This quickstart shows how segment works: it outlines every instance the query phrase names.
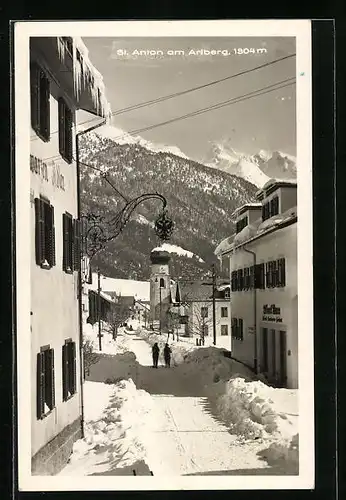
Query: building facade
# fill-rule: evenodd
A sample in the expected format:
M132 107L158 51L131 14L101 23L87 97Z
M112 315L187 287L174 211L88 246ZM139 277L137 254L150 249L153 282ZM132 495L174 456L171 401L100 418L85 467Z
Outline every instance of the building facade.
M49 37L32 37L30 41L30 80L31 114L30 160L31 180L30 186L31 206L31 377L34 382L31 397L31 426L32 474L47 475L55 474L63 467L71 453L73 442L81 436L83 431L82 366L81 352L80 305L80 242L78 172L75 158L76 142L76 113L79 108L102 116L107 109L103 106L103 86L98 86L99 75L88 60L86 49L80 39Z
M221 259L228 255L230 265L232 313L231 317L232 339L232 355L258 372L264 374L269 382L276 386L292 388L298 388L298 306L297 283L297 185L292 182L278 182L273 180L268 182L257 194L257 203L241 207L235 213L236 233L215 251Z

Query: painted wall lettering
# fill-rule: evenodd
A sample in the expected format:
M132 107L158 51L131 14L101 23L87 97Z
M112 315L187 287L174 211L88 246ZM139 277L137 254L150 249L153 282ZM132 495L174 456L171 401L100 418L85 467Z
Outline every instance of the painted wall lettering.
M49 162L49 166L44 162L40 159L30 154L30 170L34 173L40 176L47 182L49 181L49 173L50 173L52 185L57 188L65 191L65 180L63 176L60 171L60 166L53 161Z
M281 312L279 307L276 307L275 304L271 304L273 305L264 305L263 308L263 314L276 315L280 315Z
M48 169L46 164L40 159L32 155L30 155L30 170L43 178L43 180L48 181Z

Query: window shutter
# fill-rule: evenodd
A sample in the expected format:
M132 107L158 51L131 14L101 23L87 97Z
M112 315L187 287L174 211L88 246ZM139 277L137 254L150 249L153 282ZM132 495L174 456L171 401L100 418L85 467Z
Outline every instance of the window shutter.
M35 197L35 240L36 260L36 264L39 265L43 264L44 259L45 247L44 249L45 242L44 233L45 235L44 226L44 216L43 203L41 199Z
M34 130L37 131L39 126L39 70L38 66L33 62L30 67L30 86L31 108L31 125Z
M37 386L36 390L37 412L37 419L41 419L44 412L44 403L45 397L44 390L45 386L44 365L44 353L41 352L37 354Z
M55 407L55 382L54 361L54 349L49 349L47 352L48 357L49 361L49 372L48 370L49 376L49 404L51 410Z
M68 218L66 214L63 214L63 265L63 269L65 272L68 268L69 264L69 229Z
M74 341L71 345L72 355L72 378L71 391L73 395L76 391L76 381L77 377L76 366L76 344Z
M66 145L65 143L66 151L66 158L70 164L72 161L73 156L72 139L72 111L66 107L65 130L65 135Z
M48 236L48 245L47 254L48 260L50 265L53 266L56 264L55 243L55 235L54 214L54 207L50 205L48 210L47 211L49 215Z
M80 242L81 236L80 221L76 218L73 223L74 235L73 249L74 265L74 269L78 271L80 269L81 261L81 240Z
M65 156L65 105L63 100L59 99L58 105L59 125L59 151L62 156Z
M62 389L63 389L62 393L63 397L63 401L66 401L68 396L68 369L67 350L67 346L66 344L62 346L62 385L63 385Z
M39 109L40 115L40 132L43 137L48 141L50 137L50 83L48 79L42 71L40 73L40 93L39 97L40 101Z

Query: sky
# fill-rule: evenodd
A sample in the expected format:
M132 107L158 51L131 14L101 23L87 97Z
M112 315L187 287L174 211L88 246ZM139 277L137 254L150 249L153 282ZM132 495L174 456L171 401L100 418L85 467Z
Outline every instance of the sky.
M295 38L238 38L214 38L209 37L201 38L98 38L82 38L88 49L91 61L103 77L112 111L116 112L124 108L211 82L295 53ZM231 147L245 154L254 154L262 149L273 151L278 150L296 156L296 88L293 84L281 89L166 125L138 134L144 138L155 143L177 146L190 158L201 161L208 157L212 142L226 140ZM251 92L295 76L296 57L292 57L283 61L202 89L157 104L114 115L113 125L129 132L160 123ZM222 51L227 50L228 54L201 55L195 52L200 49ZM233 50L238 49L254 49L255 53L241 54ZM155 51L152 55L140 55L139 51Z

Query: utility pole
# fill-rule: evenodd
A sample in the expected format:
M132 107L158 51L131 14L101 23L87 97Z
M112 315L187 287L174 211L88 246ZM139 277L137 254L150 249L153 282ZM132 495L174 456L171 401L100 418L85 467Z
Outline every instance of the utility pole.
M101 324L101 292L100 275L100 271L99 267L97 271L98 279L98 330L99 346L99 350L102 351L102 343Z
M216 281L216 275L215 264L213 264L212 267L212 298L213 304L212 302L213 308L213 344L216 345L216 311L215 313L216 306L215 301Z

